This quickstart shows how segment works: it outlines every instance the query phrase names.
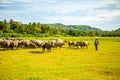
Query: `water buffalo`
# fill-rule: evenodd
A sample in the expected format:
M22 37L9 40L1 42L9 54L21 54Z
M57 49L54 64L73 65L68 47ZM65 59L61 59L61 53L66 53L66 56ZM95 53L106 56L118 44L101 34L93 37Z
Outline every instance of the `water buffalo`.
M7 38L6 38L2 40L1 39L0 44L2 48L7 48L5 49L11 48L12 49L16 47L17 49L18 47L18 40L14 40Z
M36 43L34 43L29 40L24 40L20 43L18 44L21 45L22 45L26 48L36 48L38 47L34 44Z
M2 40L1 43L1 47L4 48L9 48L10 44L10 41L8 40Z
M71 47L71 46L74 47L75 43L74 41L68 41L68 46Z
M32 48L37 48L36 44L30 41L29 44L29 46L27 47Z
M85 46L87 50L88 48L89 42L87 41L83 41L83 49Z
M52 47L55 47L55 45L49 41L44 41L42 47L42 52L45 52L45 49L49 50L47 51L50 52Z
M24 40L20 43L26 48L30 47L29 46L30 41L28 40Z
M55 45L55 47L59 47L60 48L64 45L66 41L61 39L52 39L49 41Z
M40 48L41 46L42 48L43 42L42 40L31 40L31 42L33 42L36 46Z
M17 40L11 41L13 40L9 41L10 43L9 48L14 49L14 48L18 48L18 41Z
M84 49L85 46L87 50L88 49L88 45L89 45L88 41L77 41L75 44L75 45L78 49L78 45L79 46Z
M0 39L0 49L2 46L2 39Z

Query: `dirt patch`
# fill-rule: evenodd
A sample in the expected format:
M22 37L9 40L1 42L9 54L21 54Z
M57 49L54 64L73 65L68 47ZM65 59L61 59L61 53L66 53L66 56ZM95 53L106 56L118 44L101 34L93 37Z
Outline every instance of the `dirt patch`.
M111 71L99 71L98 74L105 75L113 75L113 72Z

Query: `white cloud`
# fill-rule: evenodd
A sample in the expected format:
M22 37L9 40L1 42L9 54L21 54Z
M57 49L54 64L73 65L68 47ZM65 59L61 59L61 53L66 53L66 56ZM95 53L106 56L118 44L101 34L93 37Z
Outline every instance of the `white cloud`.
M119 3L120 5L120 0L103 0L99 3L101 4L106 5L112 4L117 6L120 7Z
M120 17L120 10L103 10L99 11L100 12L96 15L99 17L102 17L107 18L112 20L117 17Z
M86 24L92 22L103 21L107 19L105 18L95 17L93 16L89 17L91 16L87 17L83 17L69 16L63 16L61 17L45 17L45 20L50 23L55 23L59 22L65 24Z
M13 3L14 1L19 2L32 2L34 0L0 0L1 3Z
M11 1L23 2L32 2L34 0L13 0Z
M8 0L0 0L0 3L12 3L12 1Z

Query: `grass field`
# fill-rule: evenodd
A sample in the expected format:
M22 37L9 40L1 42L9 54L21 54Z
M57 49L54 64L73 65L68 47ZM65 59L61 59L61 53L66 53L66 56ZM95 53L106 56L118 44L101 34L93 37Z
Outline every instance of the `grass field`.
M67 44L60 49L52 49L52 51L43 53L42 52L41 48L33 49L26 49L10 50L6 50L0 49L0 80L120 80L120 39L119 37L115 38L108 38L110 37L104 38L99 38L100 42L99 49L100 50L96 51L95 50L93 43L95 39L96 38L92 38L82 37L83 38L75 37L67 37L62 39L71 40L75 40L73 41L82 40L86 40L90 42L89 48L87 49L68 48L68 46ZM32 38L24 38L27 39L34 39ZM51 39L49 38L41 38L44 39ZM42 39L40 38L33 38L36 39Z

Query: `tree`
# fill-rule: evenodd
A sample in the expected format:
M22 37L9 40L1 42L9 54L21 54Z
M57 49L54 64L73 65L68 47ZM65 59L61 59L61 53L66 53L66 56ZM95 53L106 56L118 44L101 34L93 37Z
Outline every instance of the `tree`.
M89 31L89 36L94 37L96 33L94 32L96 31Z

